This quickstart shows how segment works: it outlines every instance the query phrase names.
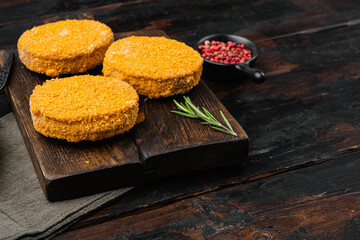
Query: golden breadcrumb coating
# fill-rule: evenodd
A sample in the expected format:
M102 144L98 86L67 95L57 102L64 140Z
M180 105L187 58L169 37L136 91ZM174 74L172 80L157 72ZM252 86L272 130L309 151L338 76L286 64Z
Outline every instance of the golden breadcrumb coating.
M48 80L42 85L36 86L30 98L30 110L34 126L36 130L46 136L61 139L65 139L70 142L77 142L83 140L97 140L116 135L127 131L135 125L138 113L138 104L139 98L135 90L127 83L114 78L98 76L81 75L65 78Z
M84 72L101 64L104 58L105 52L114 40L114 36L110 28L104 24L93 20L64 20L35 27L23 33L18 42L19 58L28 69L54 77L63 74L74 74Z
M201 75L203 60L198 52L185 44L174 40L163 37L144 37L133 36L118 40L112 44L106 52L103 64L103 72L105 76L111 76L127 82L133 86L139 94L154 98L165 97L185 93L198 84Z

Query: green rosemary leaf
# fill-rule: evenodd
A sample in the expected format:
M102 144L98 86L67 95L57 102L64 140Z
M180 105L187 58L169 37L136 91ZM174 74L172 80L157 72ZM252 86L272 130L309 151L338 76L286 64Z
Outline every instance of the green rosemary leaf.
M202 118L205 118L206 120L207 116L205 114L200 111L198 107L193 104L190 99L190 98L187 97L187 99L184 95L184 98L188 103L193 111L195 112L195 114Z
M224 121L228 127L233 133L234 131L227 119L221 110L220 109L220 113Z
M196 115L193 115L188 113L176 111L171 110L173 111L170 112L175 113L186 117L193 118L200 118Z
M187 108L184 104L180 102L179 104L185 109L187 109Z
M203 106L203 110L205 113L212 121L217 122L216 118L205 108Z
M188 112L188 110L175 100L173 100L176 105L177 106L179 110L181 110L185 112Z
M183 96L185 101L185 103L180 103L175 100L173 100L179 111L176 111L172 110L171 112L185 117L194 118L199 118L203 120L202 125L212 125L211 128L218 131L235 136L237 136L237 135L234 131L229 122L221 110L220 109L220 113L222 117L225 122L226 126L222 125L206 108L202 107L202 111L200 107L194 105L188 96Z
M228 131L218 127L212 126L210 127L212 128L219 131L229 134L233 135L232 134L232 133Z
M194 114L195 114L191 108L187 101L185 101L185 104L188 110L192 112Z

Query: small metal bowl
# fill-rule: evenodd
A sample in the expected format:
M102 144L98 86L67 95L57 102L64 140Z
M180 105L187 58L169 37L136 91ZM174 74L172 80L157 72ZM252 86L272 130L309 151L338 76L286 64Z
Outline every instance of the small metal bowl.
M253 65L259 56L259 52L258 48L255 43L245 38L236 35L224 34L215 34L204 37L197 42L196 49L200 54L201 52L198 47L199 45L203 45L206 40L212 41L212 40L225 42L230 41L234 42L238 44L244 44L247 49L251 50L252 54L252 58L249 60L242 63L233 64L217 63L204 58L203 70L203 74L209 77L209 78L227 80L237 80L241 78L246 78L256 83L261 83L266 80L266 76L264 72L258 69L252 68Z

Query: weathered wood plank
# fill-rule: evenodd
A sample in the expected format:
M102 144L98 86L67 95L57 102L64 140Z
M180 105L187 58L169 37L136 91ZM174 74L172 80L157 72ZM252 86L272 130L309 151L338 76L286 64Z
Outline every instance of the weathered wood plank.
M7 37L0 39L0 47L14 46L22 33L36 25L43 24L47 18L57 18L58 20L66 18L73 18L80 13L88 13L98 20L107 24L116 32L132 31L146 29L162 29L172 37L192 45L203 36L221 31L224 32L241 34L254 40L258 40L279 35L291 33L305 29L330 25L357 19L359 7L357 1L348 0L340 4L335 0L328 0L321 3L309 0L303 1L287 0L253 1L249 0L240 2L236 0L220 1L203 1L199 0L193 1L135 1L116 3L91 1L88 5L75 1L52 1L46 4L34 2L21 5L20 11L18 5L0 9L4 22L0 24L0 34ZM19 20L6 22L7 19L13 19L14 15ZM87 6L94 6L92 9Z
M81 11L85 11L90 8L95 8L106 4L111 5L116 2L119 6L119 1L110 0L102 1L94 0L82 1L78 0L62 1L61 0L43 1L14 0L8 1L8 0L4 0L0 2L0 24L9 23L13 23L17 21L33 20L39 17L45 16L56 15L69 12ZM127 2L132 2L132 0L122 0L120 5L126 5Z
M256 86L247 82L242 85L233 86L234 91L238 90L240 94L227 95L222 100L238 121L244 126L252 140L250 159L260 168L269 169L281 169L284 163L289 168L298 162L321 161L347 153L350 147L352 151L356 151L359 140L358 120L360 116L357 110L360 99L358 94L359 88L358 82L360 75L360 53L356 49L357 43L360 39L360 24L348 27L324 31L306 35L280 39L269 42L264 42L262 49L263 54L257 67L264 68L291 65L292 69L288 72L270 77L266 83ZM221 95L220 91L215 91ZM271 72L270 68L267 72Z
M36 132L33 127L29 107L29 98L35 86L42 83L48 77L27 70L16 56L14 67L14 72L10 78L9 93L15 114L46 197L51 201L67 199L110 190L115 188L132 186L155 180L162 177L237 163L246 160L248 153L248 137L241 127L206 85L202 82L188 93L195 105L204 106L213 112L221 109L239 136L233 136L216 131L207 126L202 126L196 121L173 114L171 110L176 109L173 98L166 98L146 101L142 99L140 105L144 106L145 119L141 124L137 125L128 133L117 136L100 141L90 142L69 143L62 140L47 138ZM167 35L161 31L149 30L135 33L139 35L144 34L152 36ZM133 32L116 36L121 37L133 35ZM197 160L192 159L197 155Z
M130 193L113 205L84 220L79 226L85 226L120 216L132 215L154 208L160 208L182 199L191 198L203 192L219 191L218 186L228 186L306 166L333 159L358 151L358 125L354 123L358 118L358 100L354 95L358 88L359 65L351 61L358 59L357 37L352 36L359 30L344 31L333 28L334 24L349 22L351 25L358 16L359 6L357 1L318 1L279 1L274 6L274 1L251 1L250 3L229 1L219 5L213 1L207 1L202 4L195 3L193 10L178 3L173 4L150 3L144 8L133 6L124 9L111 6L96 8L92 12L96 17L120 29L145 29L158 28L166 30L172 36L191 44L204 35L223 29L230 33L239 33L257 41L274 37L273 41L265 41L259 42L262 48L262 54L256 66L264 69L270 77L268 82L263 85L254 85L245 81L237 84L222 84L206 81L241 123L246 125L250 132L249 136L257 141L257 145L251 145L253 163L245 168L226 169L219 172L210 172L194 177L188 177L154 185L141 187ZM5 25L1 29L6 37L9 32L9 38L2 38L1 45L13 45L22 32L36 24L27 20L11 26ZM270 217L282 229L280 221L287 224L293 220L298 220L296 211L303 212L300 204L294 204L293 217ZM249 237L267 237L266 227L260 230L255 227L241 233ZM358 194L353 198L341 193L333 199L344 205L349 206L358 199ZM286 127L286 110L295 119L298 106L300 114L298 121L289 122L294 131ZM293 235L303 234L305 228L301 227L286 239L306 238L307 235ZM330 27L329 35L325 39L320 33L313 37L311 32ZM348 223L344 238L353 232L352 226L358 222L355 217ZM299 131L297 123L304 127L315 122L315 130ZM230 229L229 238L236 238L242 229L241 225L238 229ZM91 234L103 233L100 227L107 229L107 224L93 227ZM317 59L310 53L311 64L307 64L307 56L314 47L319 54ZM318 217L328 216L326 212L334 208L328 208L316 213ZM271 140L281 145L284 149L270 147ZM134 235L145 227L139 223L136 230L131 230ZM269 138L271 134L281 133L281 139ZM270 123L277 120L285 124L275 126ZM198 229L192 235L201 237L202 231ZM320 201L318 207L329 206L325 201ZM171 238L187 238L179 234L174 234ZM323 139L314 137L319 129ZM161 228L156 231L148 230L156 237ZM336 41L347 44L345 49L342 45L336 45ZM345 50L345 57L335 52ZM174 211L174 216L181 216L181 211ZM293 44L296 48L296 54L291 54ZM321 228L319 232L328 232L327 228ZM220 232L218 238L227 236ZM350 99L344 100L349 91ZM283 185L278 183L278 188L282 189ZM86 237L85 230L80 235ZM339 213L342 220L345 214ZM255 200L260 196L252 195ZM123 221L132 221L130 217ZM276 237L281 235L272 232ZM299 54L303 59L295 57ZM310 141L309 146L303 144ZM318 43L322 48L316 48ZM344 89L345 84L351 84ZM345 226L342 221L339 226ZM341 232L337 229L335 235ZM339 102L335 101L340 95ZM264 135L266 140L261 141ZM121 223L120 219L115 225ZM328 149L330 154L325 154ZM297 64L300 60L301 66Z
M99 192L101 184L107 190L114 188L112 176L114 172L119 171L118 166L124 165L123 174L137 174L141 169L141 164L138 154L137 148L132 139L131 134L126 134L101 141L102 144L91 142L69 143L63 140L47 138L36 132L32 125L32 122L29 110L29 97L32 93L33 88L37 85L42 83L48 77L27 70L16 56L14 60L13 70L11 75L8 89L15 115L22 133L43 190L46 197L50 200L56 200L76 197L88 194ZM107 173L99 170L106 167L115 169ZM88 177L84 177L84 173L89 173ZM88 184L95 180L96 184ZM124 147L128 151L123 151Z
M100 237L110 239L149 239L153 238L164 239L253 239L257 237L279 239L341 239L345 231L359 234L359 229L348 224L360 214L360 178L358 173L360 169L360 152L347 156L318 165L293 171L253 182L223 188L217 191L193 197L155 209L123 216L92 226L74 230L60 235L54 239L95 239Z
M293 1L289 0L277 1L238 1L234 0L224 1L202 1L198 1L154 2L147 2L140 5L135 5L130 8L135 12L141 13L138 15L127 15L129 9L125 8L116 8L102 9L103 11L96 11L89 10L94 16L94 18L106 23L115 31L124 31L124 27L128 32L134 29L160 29L165 31L172 37L185 42L190 45L195 44L201 37L221 31L220 32L241 34L250 37L254 40L258 40L279 35L286 34L310 28L330 25L356 19L358 18L358 5L355 0L340 4L336 1L328 1L319 3L310 0L302 1ZM126 23L132 22L131 26ZM184 18L184 12L187 12ZM142 11L145 7L146 11Z
M223 97L223 102L245 128L252 140L250 156L251 162L244 167L236 167L221 169L211 172L203 173L197 176L174 179L170 182L137 188L115 204L80 222L79 226L134 211L137 209L159 207L164 203L170 203L204 192L214 191L220 186L235 184L258 179L290 170L324 162L359 150L359 133L358 120L360 116L357 105L360 101L359 94L359 63L354 62L358 53L353 50L360 38L359 34L360 30L359 25L346 28L334 29L328 32L324 31L303 36L294 36L290 38L264 42L262 48L263 54L260 58L259 66L263 68L280 68L291 64L295 66L290 71L270 77L268 81L259 86L245 80L239 83L228 84L211 81L213 89ZM331 58L326 48L332 49L333 53L342 49L342 55ZM315 49L317 54L310 55L303 49ZM225 90L229 90L233 97L226 97ZM346 36L340 39L333 40L337 36ZM324 58L323 66L315 62L322 62ZM345 50L340 46L349 46Z

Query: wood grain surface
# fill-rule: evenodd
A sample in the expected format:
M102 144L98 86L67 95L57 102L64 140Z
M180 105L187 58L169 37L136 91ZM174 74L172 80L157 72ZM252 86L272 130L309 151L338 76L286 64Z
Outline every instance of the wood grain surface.
M359 40L360 6L357 0L330 0L322 1L300 0L239 1L235 0L183 1L133 1L117 3L109 1L99 1L93 5L82 5L77 1L69 1L65 8L59 0L38 10L38 3L15 0L11 8L22 7L22 15L6 13L10 8L3 8L0 32L6 37L0 39L1 47L12 47L22 32L51 18L59 19L78 14L90 16L109 25L113 30L119 32L146 29L161 29L166 31L169 35L192 46L203 36L220 32L238 34L255 41L260 48L261 54L255 65L266 72L269 80L260 86L244 80L237 82L227 83L205 79L206 83L246 131L250 140L249 162L244 166L233 166L169 179L138 187L114 202L83 219L55 239L90 239L94 238L111 239L312 239L360 239L360 212L359 208L360 188L359 161L360 157L359 112L360 70Z
M145 115L145 120L137 125L128 133L100 141L90 142L69 143L65 141L45 137L35 131L31 119L28 100L35 86L44 82L46 76L29 71L22 64L17 57L8 89L14 112L27 146L43 190L48 200L52 201L68 199L110 190L117 188L137 185L167 176L232 164L246 160L248 153L248 138L241 127L206 85L202 82L187 94L197 106L203 106L213 113L222 110L237 133L237 137L215 131L207 126L201 126L198 121L175 115L170 111L176 108L172 98L167 98L152 100L142 99L140 104ZM116 34L118 38L134 35L159 36L166 36L165 32L153 30ZM98 73L99 67L89 72ZM176 98L181 102L181 96Z

